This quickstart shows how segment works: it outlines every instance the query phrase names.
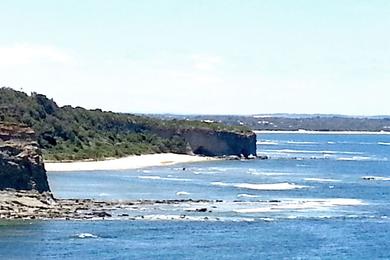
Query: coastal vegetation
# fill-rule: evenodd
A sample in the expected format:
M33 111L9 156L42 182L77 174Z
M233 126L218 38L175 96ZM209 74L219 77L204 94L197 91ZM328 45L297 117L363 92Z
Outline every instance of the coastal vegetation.
M137 155L151 153L163 153L167 152L180 153L189 153L190 149L187 141L181 136L179 132L198 130L235 133L244 135L251 132L248 128L238 126L227 126L223 124L188 120L164 120L137 115L103 111L99 109L89 110L79 107L66 106L60 107L52 100L41 94L35 93L28 95L23 92L3 87L0 91L0 122L15 123L20 123L30 127L36 132L38 145L42 149L45 160L68 160L99 159L111 157L120 157L128 155Z

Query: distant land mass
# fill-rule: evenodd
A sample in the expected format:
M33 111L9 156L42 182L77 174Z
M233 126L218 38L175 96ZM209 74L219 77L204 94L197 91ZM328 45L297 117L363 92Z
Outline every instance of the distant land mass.
M162 114L149 115L161 119L170 120L174 119L183 120L199 120L205 122L216 122L226 124L230 126L244 126L256 131L296 131L300 130L315 131L359 131L378 132L382 131L386 132L390 132L390 116L350 116L342 115L320 114L268 114L246 115L184 115Z
M219 123L209 123L200 121L180 120L176 119L170 120L163 120L146 116L103 111L99 109L89 110L79 107L64 106L60 107L52 100L41 94L35 93L28 94L10 88L2 87L0 91L0 124L7 128L9 124L18 124L29 127L36 133L38 148L42 150L44 159L56 161L112 158L134 155L157 153L164 153L195 154L209 156L224 156L234 155L247 157L251 155L256 156L256 135L248 128L244 126L230 126Z

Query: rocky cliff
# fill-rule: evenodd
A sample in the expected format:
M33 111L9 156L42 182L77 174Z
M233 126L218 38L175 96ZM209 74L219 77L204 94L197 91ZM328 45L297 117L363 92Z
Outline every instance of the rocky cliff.
M46 160L68 160L101 159L111 157L119 157L137 154L160 153L192 153L213 156L234 155L241 156L256 155L255 135L248 128L240 126L228 126L217 122L181 120L162 120L143 115L136 115L110 112L97 109L89 110L79 107L64 106L60 107L54 101L41 94L33 93L29 96L25 93L8 88L0 88L0 121L26 124L36 132L39 146L44 152ZM3 139L8 137L3 135Z
M247 157L251 155L256 156L256 135L253 133L245 133L222 132L198 129L199 130L185 131L182 135L191 148L194 154L198 154L210 156L215 156L234 155Z
M8 188L19 190L35 190L41 192L50 191L44 166L41 152L36 143L34 132L30 128L15 124L8 124L0 123L0 190Z
M228 156L230 155L243 156L247 158L251 156L256 156L256 134L250 131L238 132L197 128L188 128L186 129L153 129L152 131L163 137L168 138L177 137L182 138L187 145L187 152L200 155L213 156Z

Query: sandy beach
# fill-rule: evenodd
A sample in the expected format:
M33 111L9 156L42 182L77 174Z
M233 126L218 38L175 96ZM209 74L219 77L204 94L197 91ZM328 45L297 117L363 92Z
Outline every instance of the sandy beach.
M48 172L57 171L65 172L70 171L84 171L107 170L116 170L135 169L156 166L160 166L171 165L181 163L198 162L214 160L218 159L210 157L189 155L168 153L162 154L151 154L136 156L130 156L122 158L97 161L64 162L45 162L45 168Z

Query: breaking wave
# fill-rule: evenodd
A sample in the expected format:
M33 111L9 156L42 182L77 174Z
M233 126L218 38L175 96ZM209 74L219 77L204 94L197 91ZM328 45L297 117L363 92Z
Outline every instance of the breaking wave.
M340 182L341 180L334 179L324 178L304 178L305 181L320 182Z
M98 238L98 236L90 233L80 233L76 235L77 238L84 239Z
M339 198L332 198L328 199L308 199L302 200L298 199L282 201L278 203L265 203L259 207L250 207L252 208L245 207L233 210L234 212L239 213L265 213L287 211L292 211L319 210L325 210L329 208L335 207L352 206L356 206L365 205L366 203L361 200L357 199ZM247 205L256 205L254 204L247 203Z
M276 190L292 190L296 189L309 188L309 186L299 185L292 183L286 183L288 182L280 183L263 184L245 183L231 183L217 182L213 182L210 184L214 186L231 187L240 188L244 189L259 190L271 191Z
M143 179L156 180L160 180L177 181L182 181L186 182L193 181L192 179L178 178L169 178L157 176L138 176L139 179Z

